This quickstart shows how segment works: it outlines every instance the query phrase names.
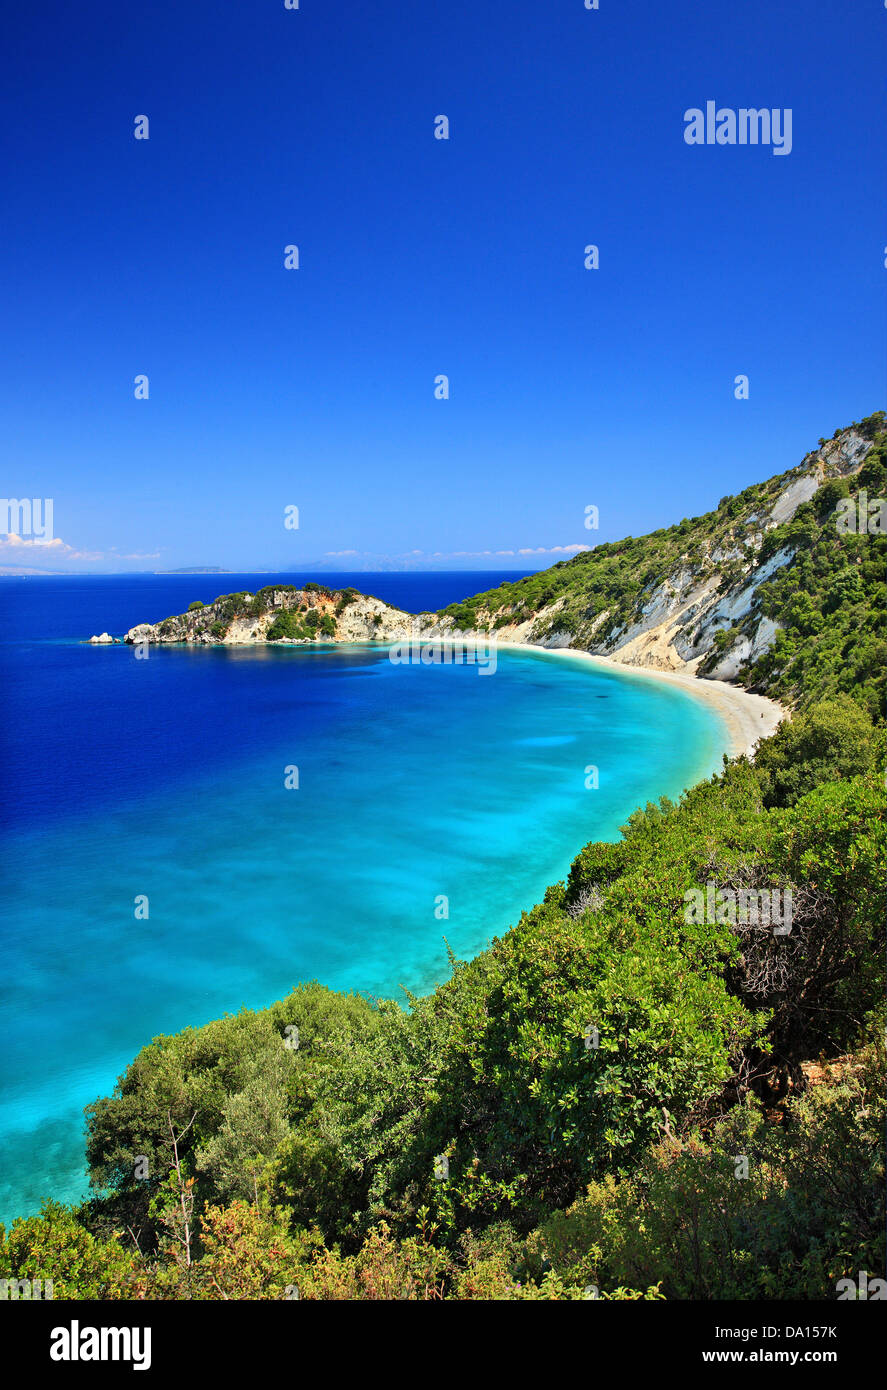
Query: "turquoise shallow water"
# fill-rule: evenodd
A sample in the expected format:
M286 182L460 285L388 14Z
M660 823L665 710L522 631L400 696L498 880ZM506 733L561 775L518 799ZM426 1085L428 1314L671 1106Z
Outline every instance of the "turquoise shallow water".
M20 812L5 838L8 894L4 935L6 966L0 1009L4 1064L0 1108L0 1220L33 1211L47 1195L70 1201L83 1195L82 1106L111 1089L116 1077L149 1037L280 997L301 979L383 995L426 990L448 975L444 935L460 957L472 956L537 901L589 838L612 838L638 803L680 790L717 769L727 736L716 714L681 690L572 657L502 650L495 675L482 676L474 665L396 666L378 648L199 650L156 648L145 663L121 646L96 651L59 643L45 656L57 677L29 695L53 755L31 759L30 778L19 768ZM299 790L285 789L285 767L299 766ZM150 918L136 921L134 899L148 895ZM448 920L434 917L439 894L449 899ZM599 768L599 788L585 788L589 764Z

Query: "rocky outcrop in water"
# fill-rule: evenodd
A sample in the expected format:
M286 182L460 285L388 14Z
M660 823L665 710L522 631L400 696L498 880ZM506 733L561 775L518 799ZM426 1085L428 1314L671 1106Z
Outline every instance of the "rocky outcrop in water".
M272 585L253 593L245 591L221 596L209 605L194 603L188 611L153 624L139 623L124 634L126 644L187 644L241 646L278 642L288 644L306 644L320 642L397 641L425 631L423 620L355 590L331 590L320 584L310 583L303 587Z

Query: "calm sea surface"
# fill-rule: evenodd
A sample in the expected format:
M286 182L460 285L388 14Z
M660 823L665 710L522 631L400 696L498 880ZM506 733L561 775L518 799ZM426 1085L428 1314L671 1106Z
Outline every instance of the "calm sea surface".
M469 958L519 918L591 838L612 838L637 804L681 790L717 768L728 740L718 716L680 689L539 651L499 652L496 674L483 676L474 665L398 666L372 646L272 649L152 648L148 660L135 660L133 648L84 646L90 634L160 619L225 592L299 580L294 574L0 579L0 666L4 786L0 1014L0 1220L30 1213L48 1196L68 1202L85 1194L82 1107L110 1090L130 1059L151 1037L281 997L301 979L382 995L426 990L448 975L444 935L458 955ZM333 588L348 584L413 612L446 605L515 575L451 574L317 575ZM299 788L285 789L285 768L299 768ZM449 900L448 920L434 916L441 894ZM598 768L598 789L586 788L587 766ZM148 898L148 920L135 917L139 896Z

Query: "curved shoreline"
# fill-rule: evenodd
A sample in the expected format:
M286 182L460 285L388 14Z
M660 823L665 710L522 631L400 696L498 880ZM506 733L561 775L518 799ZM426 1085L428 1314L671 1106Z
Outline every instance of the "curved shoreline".
M319 640L283 639L270 644L262 638L245 638L236 642L194 643L187 641L172 641L161 644L172 647L190 647L195 645L212 648L272 646L286 648L296 647L315 650L325 646L368 646L372 648L384 648L406 643L453 645L466 642L500 650L529 651L556 657L576 658L597 663L611 670L678 685L710 706L721 717L727 732L729 757L752 756L759 741L772 735L790 711L772 698L752 693L724 681L699 677L690 665L678 671L633 664L568 646L550 646L524 641L500 640L487 634L471 632L457 636L447 633L422 631L401 636ZM88 641L95 645L103 645L100 639L93 637ZM121 639L111 638L112 642L119 643Z
M770 736L790 713L787 709L771 698L755 694L721 681L703 679L688 671L679 672L639 666L630 666L613 658L595 655L581 649L566 647L551 648L529 643L499 642L495 645L501 649L510 649L577 658L593 662L620 673L645 677L679 686L706 703L722 718L729 738L729 757L744 756L751 758L759 741Z

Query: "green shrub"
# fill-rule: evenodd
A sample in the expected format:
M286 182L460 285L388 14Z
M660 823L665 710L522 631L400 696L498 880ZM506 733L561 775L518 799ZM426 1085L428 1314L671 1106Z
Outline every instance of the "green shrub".
M277 614L268 629L266 635L266 640L270 642L281 640L310 640L314 635L313 626L307 620L300 617L299 613L293 610L287 609ZM316 611L312 610L316 624L317 620Z
M805 793L826 782L851 778L870 769L874 765L878 744L870 719L854 700L844 694L837 694L831 699L820 703L782 723L774 736L762 743L756 756L756 764L765 806L790 806Z
M881 1135L884 1120L883 1059L873 1045L839 1077L817 1086L790 1105L785 1125L768 1123L756 1104L742 1105L705 1135L663 1138L630 1177L610 1175L590 1185L588 1193L565 1212L551 1217L530 1242L530 1257L547 1261L566 1283L658 1285L668 1299L834 1299L837 1279L857 1276L859 1269L884 1269L882 1202L884 1168Z

